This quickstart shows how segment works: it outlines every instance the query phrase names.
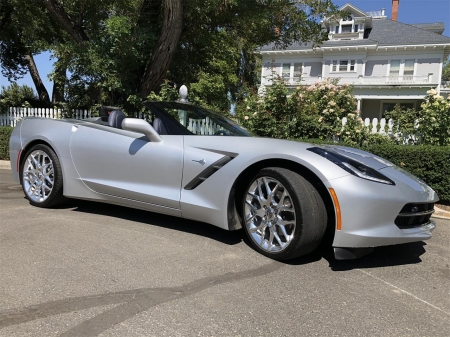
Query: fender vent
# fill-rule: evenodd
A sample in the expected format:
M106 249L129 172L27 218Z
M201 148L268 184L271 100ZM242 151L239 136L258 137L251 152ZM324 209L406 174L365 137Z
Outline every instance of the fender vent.
M213 174L219 170L233 159L234 158L227 156L225 156L220 159L209 166L198 175L192 180L183 188L186 190L193 190Z

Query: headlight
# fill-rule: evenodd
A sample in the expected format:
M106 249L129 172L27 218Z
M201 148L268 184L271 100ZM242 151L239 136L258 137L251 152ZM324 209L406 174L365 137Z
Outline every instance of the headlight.
M376 170L369 167L355 160L345 156L329 150L322 148L316 147L306 149L317 154L327 159L351 174L367 180L390 185L396 185L393 181Z

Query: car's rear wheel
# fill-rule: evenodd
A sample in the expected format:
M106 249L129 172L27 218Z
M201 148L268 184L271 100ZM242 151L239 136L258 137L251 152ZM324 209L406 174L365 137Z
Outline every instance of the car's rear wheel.
M25 155L20 168L20 175L22 187L26 197L32 205L40 207L49 207L59 204L65 200L63 193L63 179L61 167L58 157L52 149L46 145L42 144L38 144L29 149Z
M274 167L261 169L251 180L243 197L243 226L247 235L255 249L266 256L278 260L287 260L310 253L318 246L326 229L327 215L324 203L319 194L312 184L300 175L288 169Z

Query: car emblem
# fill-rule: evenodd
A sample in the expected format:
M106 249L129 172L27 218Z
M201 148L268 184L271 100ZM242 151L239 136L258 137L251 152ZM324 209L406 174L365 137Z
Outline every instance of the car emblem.
M197 162L201 164L202 166L207 162L203 159L199 160L193 160L191 161Z

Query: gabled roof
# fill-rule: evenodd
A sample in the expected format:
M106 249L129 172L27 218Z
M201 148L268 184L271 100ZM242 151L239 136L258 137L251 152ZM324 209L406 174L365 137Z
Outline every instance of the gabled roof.
M340 8L338 9L341 11L345 11L353 13L353 14L357 14L357 16L362 17L369 17L369 15L365 12L355 6L350 3L347 3Z
M328 47L335 46L340 47L360 45L394 46L405 45L417 45L450 44L450 37L440 35L416 25L406 24L400 22L387 19L374 19L372 22L372 28L366 30L364 39L354 40L332 40L323 42L319 47ZM305 50L312 49L313 45L310 41L306 43L295 43L283 50ZM260 47L260 51L282 50L273 44Z

